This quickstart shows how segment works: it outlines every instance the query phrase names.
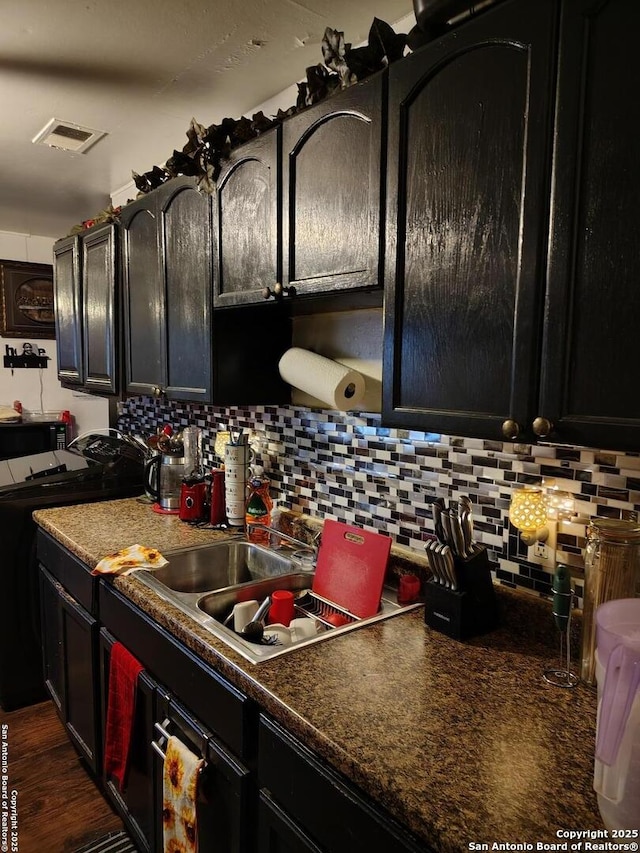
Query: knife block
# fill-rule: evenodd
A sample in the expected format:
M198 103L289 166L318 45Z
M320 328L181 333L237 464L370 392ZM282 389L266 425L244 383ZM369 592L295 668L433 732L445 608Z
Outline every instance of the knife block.
M486 549L484 548L476 554L466 559L454 557L458 589L454 591L430 579L426 586L425 623L431 627L456 640L464 640L480 634L486 633L498 626L497 602Z

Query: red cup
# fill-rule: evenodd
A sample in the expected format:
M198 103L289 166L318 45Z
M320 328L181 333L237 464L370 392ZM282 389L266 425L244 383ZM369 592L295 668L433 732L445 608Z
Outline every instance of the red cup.
M278 623L289 627L290 622L294 615L294 596L292 592L287 590L276 590L272 593L268 619L268 623L272 624Z
M399 577L398 599L398 603L402 605L413 603L418 599L420 592L420 580L417 576L410 574L406 574Z

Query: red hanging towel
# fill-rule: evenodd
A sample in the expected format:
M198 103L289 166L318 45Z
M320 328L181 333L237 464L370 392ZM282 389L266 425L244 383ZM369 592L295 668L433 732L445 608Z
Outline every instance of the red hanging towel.
M104 771L107 776L111 775L116 781L121 792L124 788L127 775L131 737L134 719L137 678L143 667L121 643L115 642L111 651L109 678L109 687L105 741Z

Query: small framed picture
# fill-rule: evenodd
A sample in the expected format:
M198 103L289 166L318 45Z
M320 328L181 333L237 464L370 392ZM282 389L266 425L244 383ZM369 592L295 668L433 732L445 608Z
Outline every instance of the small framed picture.
M53 285L53 269L51 265L12 261L0 260L0 336L7 337L46 338L55 339L55 327Z

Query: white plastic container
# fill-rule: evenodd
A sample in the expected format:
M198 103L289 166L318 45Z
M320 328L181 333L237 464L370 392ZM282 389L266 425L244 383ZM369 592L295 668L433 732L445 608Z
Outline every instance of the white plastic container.
M603 822L609 830L640 830L640 598L609 601L596 609L596 678L598 689L598 712L594 774L594 785Z

